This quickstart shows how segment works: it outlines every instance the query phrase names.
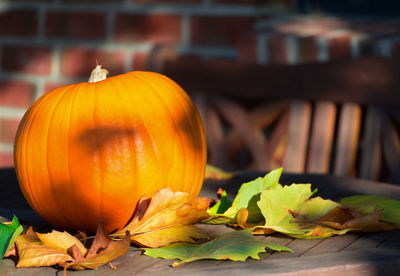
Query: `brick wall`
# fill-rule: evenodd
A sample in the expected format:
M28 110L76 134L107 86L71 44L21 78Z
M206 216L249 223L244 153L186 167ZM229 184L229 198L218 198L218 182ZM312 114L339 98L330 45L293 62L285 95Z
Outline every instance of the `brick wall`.
M149 54L156 45L167 45L179 53L208 57L221 57L235 60L237 56L236 44L241 34L252 29L255 22L275 14L292 10L294 0L130 0L2 0L0 4L0 166L13 166L13 142L18 124L26 109L32 102L44 93L61 85L75 82L86 81L97 61L109 70L111 75L118 74L137 69L147 70Z
M18 124L26 109L33 101L48 91L64 84L86 81L97 61L110 71L112 75L134 70L158 69L151 59L152 53L163 45L172 50L175 55L187 55L210 59L224 59L265 64L326 61L332 59L354 57L366 54L400 55L400 47L384 36L372 37L366 36L364 32L378 33L382 30L396 32L399 28L398 22L387 22L380 28L371 21L367 31L366 26L357 21L349 27L348 22L337 18L318 19L302 18L290 15L294 10L296 0L24 0L2 0L0 4L0 166L12 166L13 141ZM167 50L164 54L171 54Z

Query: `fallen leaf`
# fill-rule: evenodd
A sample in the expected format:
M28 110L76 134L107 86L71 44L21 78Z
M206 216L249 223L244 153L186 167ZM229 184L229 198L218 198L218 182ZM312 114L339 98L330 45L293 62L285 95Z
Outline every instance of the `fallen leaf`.
M381 196L373 195L357 195L344 198L340 200L340 204L344 206L352 209L363 214L371 214L376 212L380 210L383 210L380 220L392 223L400 223L400 201L387 198Z
M257 239L257 238L252 235L252 229L248 229L246 230L236 231L224 234L209 242L202 244L176 243L162 248L144 249L145 250L144 254L156 258L160 257L167 259L178 259L182 262L176 262L172 265L175 266L184 263L202 259L209 259L224 260L229 259L235 261L244 261L248 258L260 259L259 258L258 254L264 252L266 247L276 251L292 251L287 247L274 243Z
M124 229L112 235L117 236L129 231L133 242L142 246L153 247L164 246L174 242L193 242L197 240L207 239L209 237L201 230L192 224L205 220L209 216L206 211L209 205L210 200L205 198L199 198L194 202L190 202L190 194L181 192L173 192L169 187L156 192L150 200L144 197L140 200L136 214L130 223Z
M326 214L339 205L339 204L330 200L325 200L319 197L309 199L314 194L311 190L311 184L293 184L289 186L279 187L275 189L269 189L262 192L258 205L265 219L265 225L256 227L255 233L259 233L264 231L268 233L272 230L297 238L323 238L338 234L343 234L350 230L346 229L337 230L314 221ZM259 229L268 229L262 231Z
M389 223L381 221L383 210L380 210L370 214L366 215L356 212L348 208L337 207L330 212L317 220L318 222L333 228L338 229L350 229L351 231L370 232L389 231L387 230L399 229L399 227Z
M263 220L263 217L257 203L259 201L261 192L267 189L274 189L280 186L279 181L282 172L282 168L279 168L272 171L263 177L260 177L252 181L243 184L239 190L231 206L223 213L218 213L219 207L209 210L210 218L204 221L204 223L217 224L236 223L236 217L238 213L242 208L246 208L248 211L248 222L258 222Z
M128 252L130 245L130 235L127 231L124 238L120 240L112 240L107 234L104 230L103 223L100 223L97 230L96 236L86 256L82 256L80 250L76 244L71 248L71 253L74 258L73 260L63 264L65 272L69 268L75 270L92 269L96 269L101 266L110 262L124 255Z
M225 190L222 190L221 194L220 195L220 200L212 207L207 210L208 213L212 215L218 214L222 214L232 206L232 201L230 201Z
M0 261L8 252L8 256L9 255L8 251L10 250L14 243L14 242L18 236L22 233L23 229L24 228L20 225L16 216L13 216L11 223L6 223L0 222Z
M66 253L58 249L47 246L40 243L34 242L30 236L23 235L19 236L15 241L19 257L17 267L36 267L47 266L60 265L68 261L73 261L72 257Z
M54 230L50 233L43 234L37 233L37 234L38 239L43 243L43 245L49 246L53 248L59 249L65 253L67 253L67 250L73 246L75 244L78 248L83 256L84 255L86 254L87 250L84 246L80 241L80 240L73 236L67 232L61 232Z

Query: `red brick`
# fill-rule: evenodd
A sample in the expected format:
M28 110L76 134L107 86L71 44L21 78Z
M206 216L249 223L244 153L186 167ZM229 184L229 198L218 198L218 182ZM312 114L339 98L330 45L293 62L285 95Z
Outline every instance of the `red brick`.
M6 11L0 12L0 36L22 36L31 37L37 34L38 23L38 19L37 12L30 10L10 10Z
M202 45L217 45L232 46L236 45L243 33L247 32L252 29L255 22L255 18L251 17L239 17L225 16L221 17L209 16L193 16L191 19L191 39L193 44Z
M299 63L315 62L318 61L318 45L317 41L315 37L310 36L308 37L301 37L298 39L299 55Z
M33 86L28 83L20 81L0 81L0 106L26 107L31 104L33 91Z
M252 5L250 4L267 5L271 5L271 4L284 6L287 7L293 7L294 5L294 0L212 0L212 3L219 4L247 4Z
M20 122L20 119L6 119L4 118L0 120L0 141L4 143L13 143L15 138L16 133Z
M46 83L44 87L44 91L41 92L46 93L47 93L59 87L67 85L67 83L55 82L48 82L50 83Z
M51 69L51 49L47 47L39 47L17 46L2 46L2 54L1 65L3 70L7 71L27 73L42 75L49 74Z
M335 60L349 58L351 57L351 37L348 35L344 35L342 36L338 36L332 37L328 39L329 59L331 60Z
M286 41L287 36L278 34L277 35L269 36L267 39L267 49L268 53L267 54L269 62L269 63L274 64L286 64L288 63L288 59Z
M1 153L0 151L0 167L13 167L14 165L14 158L12 153Z
M149 70L148 68L148 64L150 56L150 53L148 52L136 52L133 57L133 70L143 70L141 71Z
M70 3L68 2L75 3L95 3L99 2L104 3L110 2L108 3L120 3L125 1L123 0L63 0L63 2L65 2Z
M91 72L94 68L97 62L110 72L110 76L119 74L124 73L125 69L125 54L122 52L114 52L99 50L94 50L78 48L68 48L63 51L61 57L61 70L62 74L72 77L85 77L89 78Z
M105 14L100 13L88 12L71 12L53 11L47 13L46 18L46 28L45 32L47 37L56 38L76 39L95 40L104 39L106 35L106 18Z
M115 29L115 39L119 41L153 42L154 43L179 43L181 39L181 17L177 15L167 14L131 14L121 13L116 16Z
M240 40L238 44L238 59L240 62L257 63L258 63L257 48L257 39L256 35L251 35L253 36L247 36Z
M201 0L131 0L132 2L139 3L166 3L175 4L173 3L182 4L200 3L203 1Z

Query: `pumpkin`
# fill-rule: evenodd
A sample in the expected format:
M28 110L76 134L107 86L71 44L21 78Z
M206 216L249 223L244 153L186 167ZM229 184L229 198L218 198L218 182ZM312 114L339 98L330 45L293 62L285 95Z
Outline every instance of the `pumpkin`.
M206 141L202 123L198 112L188 96L180 86L166 76L152 72L137 71L106 78L107 72L98 65L87 82L60 87L42 96L26 112L18 128L14 149L15 169L22 192L31 207L45 220L56 227L70 231L81 230L91 232L95 231L101 218L107 232L120 229L127 224L135 211L138 200L145 195L149 197L162 188L170 187L174 191L181 191L189 193L192 199L196 198L202 186L206 161Z

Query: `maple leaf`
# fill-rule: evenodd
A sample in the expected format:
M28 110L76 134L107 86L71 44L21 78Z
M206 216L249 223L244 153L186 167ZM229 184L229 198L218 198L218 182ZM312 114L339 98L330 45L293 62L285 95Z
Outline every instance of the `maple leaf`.
M13 254L10 250L13 246L15 239L22 233L23 229L21 225L20 225L16 216L13 216L11 223L6 223L0 222L0 261L4 256L8 256Z
M135 215L131 222L124 228L113 235L116 236L120 235L126 231L130 232L132 242L141 246L152 247L158 247L167 245L174 242L194 242L206 239L209 237L201 230L192 224L194 224L203 220L209 216L206 211L211 200L204 198L199 198L191 202L189 193L177 192L173 192L170 188L166 188L159 191L150 199L144 197L139 201L137 210Z
M86 254L87 250L81 242L81 241L67 232L61 232L53 230L51 231L53 232L44 234L38 233L36 233L37 237L44 245L49 246L53 248L58 249L64 252L65 253L67 253L68 249L75 245L78 247L82 255Z
M77 270L88 269L94 269L105 264L109 263L115 259L127 253L130 245L130 236L128 232L122 240L113 240L105 233L102 222L100 222L94 241L88 251L78 239L66 232L52 231L51 233L43 234L37 233L30 227L26 233L18 237L15 241L19 257L17 267L34 267L60 265L64 267L65 271L69 268Z
M210 218L204 221L204 223L215 224L219 224L236 223L236 217L239 211L243 208L248 209L248 214L247 221L252 222L258 222L263 220L263 216L257 203L259 201L261 192L267 189L274 189L280 186L279 179L282 173L282 168L272 170L272 171L264 176L243 184L239 190L232 204L228 209L221 213L219 207L223 204L222 200L226 201L228 197L222 197L219 205L217 207L209 209Z
M248 258L260 259L259 258L258 254L264 252L266 247L276 251L288 251L293 252L288 248L278 244L266 241L260 240L255 237L251 234L252 229L248 229L246 230L236 231L224 234L209 242L203 244L175 243L165 247L152 249L146 248L144 254L156 258L160 257L167 259L178 259L182 262L175 262L173 266L202 259L209 259L224 260L229 259L235 261L244 261Z
M105 232L102 221L98 227L97 231L96 236L89 250L86 255L82 255L82 252L76 243L69 250L70 254L74 259L61 265L64 266L64 272L69 268L74 270L95 269L116 259L124 255L128 252L130 245L130 235L128 231L123 239L119 240L112 240L106 232Z
M289 186L279 187L275 189L269 189L262 192L258 205L265 219L265 225L257 227L255 233L269 233L275 231L297 238L323 238L338 234L345 234L350 229L336 229L317 223L316 220L326 214L339 205L339 204L330 200L325 200L319 197L309 199L314 194L311 190L311 184L293 184Z
M399 227L389 223L381 221L383 210L380 210L370 214L363 214L348 208L337 207L330 212L317 220L319 222L335 229L348 229L353 231L370 232L386 231L395 229L399 229Z
M383 209L380 220L391 223L400 223L400 201L387 198L381 196L373 195L356 195L341 199L340 204L363 214L372 214Z

